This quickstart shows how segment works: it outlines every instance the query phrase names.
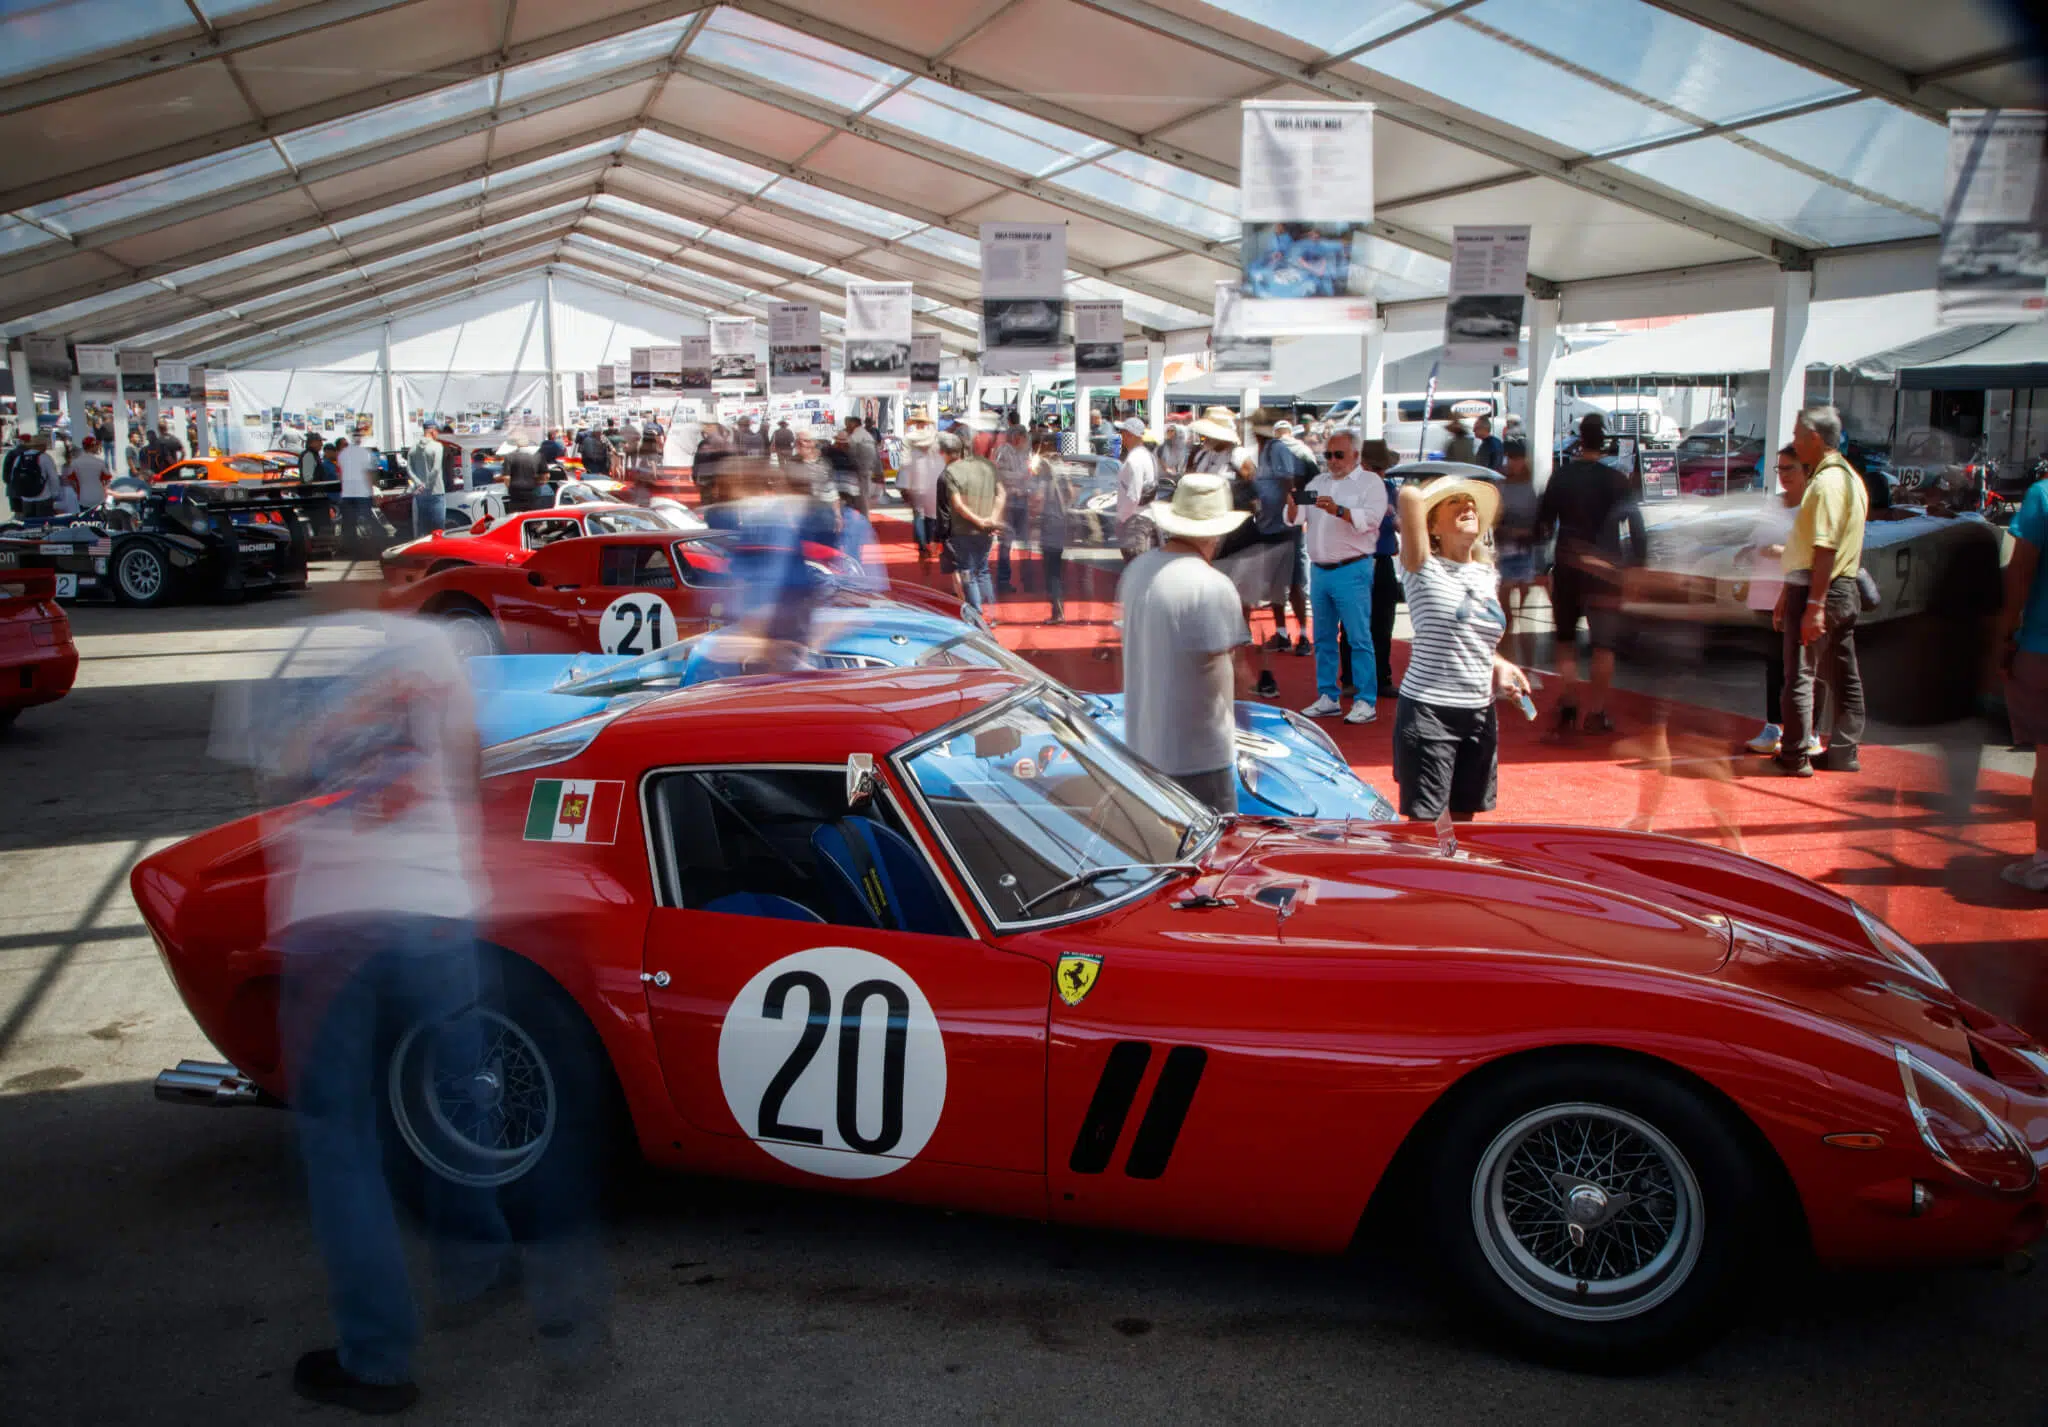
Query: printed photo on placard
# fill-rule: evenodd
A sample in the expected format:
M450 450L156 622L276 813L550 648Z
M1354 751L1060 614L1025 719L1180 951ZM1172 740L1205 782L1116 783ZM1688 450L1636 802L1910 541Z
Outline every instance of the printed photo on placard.
M1465 344L1486 349L1492 355L1501 355L1502 346L1512 349L1517 346L1523 318L1524 298L1521 293L1509 295L1469 295L1452 298L1447 305L1447 334L1451 344Z
M1372 105L1334 102L1248 101L1241 106L1240 283L1246 301L1241 330L1252 336L1360 331L1376 314L1371 285L1370 234L1374 202Z
M845 390L852 395L906 394L910 384L910 361L912 308L910 283L897 283L850 283L845 287L847 307L845 326Z
M1084 300L1073 303L1075 346L1075 371L1077 377L1121 378L1124 359L1123 306L1121 300Z
M1067 232L1064 224L993 222L980 225L982 312L982 368L985 373L1007 374L1059 369L1071 364L1072 355L1066 334L1065 263Z
M1272 381L1273 338L1244 335L1240 325L1245 308L1236 283L1218 282L1215 288L1214 313L1210 335L1211 379L1220 387L1266 386Z
M1957 111L1951 111L1941 245L1937 268L1938 312L1944 323L2038 322L2048 317L2048 184L2043 183L2044 147L2048 147L2048 114L2030 111Z
M937 332L918 332L913 334L910 370L911 390L916 393L929 394L937 390L940 375L941 355L941 338Z
M660 355L658 366L673 360L673 382L662 389L686 392L706 393L712 390L712 372L710 338L706 336L685 336L678 347L655 349Z
M822 340L822 323L818 307L811 303L772 303L769 308L768 333L768 378L770 391L779 394L823 392L829 387L829 372Z
M633 392L645 392L653 389L652 348L630 348L629 377L629 389Z

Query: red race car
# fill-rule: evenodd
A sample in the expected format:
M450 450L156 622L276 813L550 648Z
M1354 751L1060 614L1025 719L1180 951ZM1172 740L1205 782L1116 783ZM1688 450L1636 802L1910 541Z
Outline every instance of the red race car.
M67 616L57 601L57 575L53 570L0 568L0 729L10 725L24 709L61 699L72 687L80 661Z
M462 1067L415 1065L402 1037L377 1083L384 1126L418 1173L499 1185L507 1206L562 1142L555 1125L600 1123L613 1101L643 1156L664 1166L964 1209L1335 1254L1372 1229L1427 1247L1437 1278L1480 1315L1541 1354L1609 1368L1667 1359L1705 1340L1773 1264L1809 1247L1822 1262L1951 1264L1994 1258L2039 1236L2048 1210L2048 1052L1955 995L1918 951L1846 898L1758 861L1674 838L1595 829L1501 825L1458 829L1215 816L1103 735L1064 692L1009 670L831 671L716 681L496 746L486 753L480 854L492 883L480 936L506 990L479 1083L527 1090L456 1115L436 1110L435 1085L470 1084ZM280 961L265 937L266 843L289 808L236 822L148 857L132 873L133 895L197 1024L234 1065L187 1064L158 1081L162 1097L232 1104L286 1096L277 1020Z
M438 617L454 622L456 643L468 654L597 652L625 655L643 654L726 621L733 584L725 552L732 535L719 530L659 530L561 540L525 554L523 564L511 567L452 565L410 583L386 588L380 603L390 612ZM832 599L840 605L884 598L975 622L959 599L915 585L899 584L882 597L843 582ZM860 574L860 568L831 547L806 541L806 556L819 570L845 581Z
M381 569L387 584L407 584L433 572L464 565L515 567L524 565L535 552L559 541L589 535L678 529L677 522L659 511L620 503L589 503L513 513L460 534L437 531L392 547L381 554Z

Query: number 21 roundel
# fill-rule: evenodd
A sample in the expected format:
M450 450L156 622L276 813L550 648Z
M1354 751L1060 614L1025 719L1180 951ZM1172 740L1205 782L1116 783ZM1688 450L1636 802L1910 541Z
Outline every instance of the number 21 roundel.
M605 608L599 623L599 639L602 653L626 656L635 656L650 653L674 639L673 618L665 601L657 594L650 592L635 592L618 596Z
M834 1178L857 1179L888 1175L916 1157L936 1130L943 1109L947 1067L942 1033L926 996L903 970L883 957L849 947L819 947L788 955L757 972L726 1011L718 1047L719 1072L726 1101L743 1132L771 1156L800 1170Z

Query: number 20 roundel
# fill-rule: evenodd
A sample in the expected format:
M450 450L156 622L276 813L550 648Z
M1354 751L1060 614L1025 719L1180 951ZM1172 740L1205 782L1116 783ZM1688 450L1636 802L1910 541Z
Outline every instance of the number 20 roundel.
M944 1043L935 1014L923 992L903 970L883 957L849 947L820 947L794 953L760 970L729 1006L720 1035L718 1057L723 1093L738 1124L769 1155L800 1170L834 1178L857 1179L888 1175L916 1157L936 1130L943 1109L947 1069Z

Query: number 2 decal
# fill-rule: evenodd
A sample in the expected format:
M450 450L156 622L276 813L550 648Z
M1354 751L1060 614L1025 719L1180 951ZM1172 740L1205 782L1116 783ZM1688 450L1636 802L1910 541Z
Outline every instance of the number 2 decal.
M944 1103L946 1065L943 1039L929 1002L908 974L884 958L852 948L826 946L795 953L758 972L735 998L726 1015L719 1043L719 1073L729 1108L740 1126L765 1152L800 1169L836 1178L868 1178L894 1172L919 1153L935 1131ZM836 1045L820 1057L837 1021Z
M622 595L608 604L601 617L599 627L600 647L604 653L631 657L652 652L668 643L668 607L659 595L644 591Z

